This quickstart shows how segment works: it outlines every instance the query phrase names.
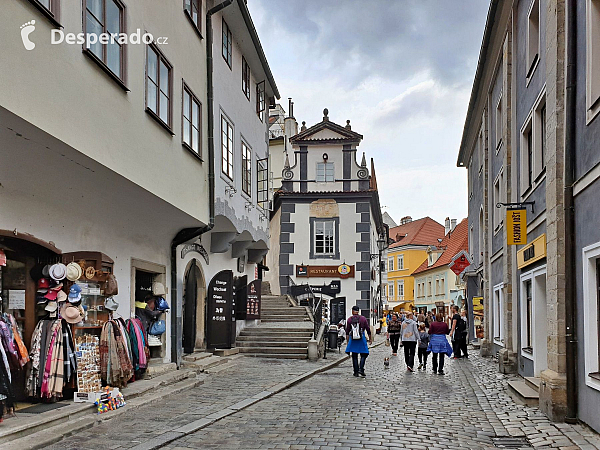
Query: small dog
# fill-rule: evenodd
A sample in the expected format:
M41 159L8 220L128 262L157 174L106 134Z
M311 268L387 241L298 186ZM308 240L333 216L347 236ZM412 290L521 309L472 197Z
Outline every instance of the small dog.
M384 367L385 369L389 369L390 362L389 361L389 357L385 357L384 360Z

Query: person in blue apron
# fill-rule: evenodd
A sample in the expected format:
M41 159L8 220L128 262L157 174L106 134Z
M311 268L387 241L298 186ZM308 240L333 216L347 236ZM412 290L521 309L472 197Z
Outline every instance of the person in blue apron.
M352 307L352 315L346 320L346 332L348 343L345 352L351 354L353 363L353 374L356 378L357 376L366 377L364 368L366 359L369 354L368 344L372 344L371 332L368 320L363 316L359 314L360 309L356 305ZM367 344L366 333L369 337ZM360 364L358 359L360 354Z

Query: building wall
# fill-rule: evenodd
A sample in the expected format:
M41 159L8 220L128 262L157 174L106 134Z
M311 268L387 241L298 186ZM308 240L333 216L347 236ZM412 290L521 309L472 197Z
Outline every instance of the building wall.
M387 260L389 269L389 259L394 257L394 271L388 271L388 284L394 283L394 298L389 301L406 302L412 302L414 307L416 291L415 280L411 273L422 264L427 258L427 254L426 249L415 249L396 247L388 250ZM404 280L404 298L398 297L398 281ZM404 258L404 270L398 270L398 258L402 254Z

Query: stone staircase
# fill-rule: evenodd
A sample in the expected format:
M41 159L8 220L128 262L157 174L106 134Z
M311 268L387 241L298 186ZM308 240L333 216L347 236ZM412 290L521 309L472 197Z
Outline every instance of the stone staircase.
M539 394L540 378L530 377L524 377L523 379L513 380L508 382L508 393L516 402L530 406L538 406L539 402Z
M288 297L284 296L263 295L261 301L261 324L257 326L244 328L236 339L236 346L242 355L283 359L308 359L308 342L312 337L314 327L306 308L298 306L293 306Z

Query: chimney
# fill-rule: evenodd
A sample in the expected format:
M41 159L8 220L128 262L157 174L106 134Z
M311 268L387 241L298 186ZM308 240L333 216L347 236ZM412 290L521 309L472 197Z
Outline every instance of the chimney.
M454 231L455 228L457 224L457 219L451 219L451 227L450 231Z
M292 102L292 98L288 98L289 103L288 104L288 117L292 118L294 117L293 108L294 103Z
M445 235L447 235L451 230L451 222L449 217L448 216L445 220Z
M401 225L403 225L412 222L412 217L410 216L404 216L406 217L401 218Z

